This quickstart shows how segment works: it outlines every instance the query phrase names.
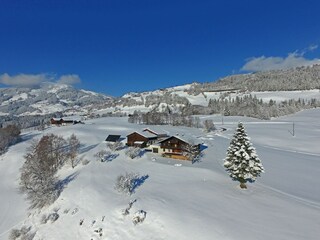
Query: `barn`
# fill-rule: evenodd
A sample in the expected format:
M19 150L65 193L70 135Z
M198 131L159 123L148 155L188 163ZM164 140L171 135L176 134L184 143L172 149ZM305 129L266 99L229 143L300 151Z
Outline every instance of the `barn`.
M137 132L137 131L127 135L127 146L132 146L139 147L143 148L153 143L157 140L157 135L153 133L151 133L147 131L141 132Z

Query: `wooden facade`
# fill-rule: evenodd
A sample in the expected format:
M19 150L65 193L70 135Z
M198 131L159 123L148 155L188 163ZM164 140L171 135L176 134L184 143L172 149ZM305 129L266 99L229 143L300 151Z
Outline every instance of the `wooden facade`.
M160 141L160 147L162 150L162 154L164 157L175 158L173 159L189 160L189 159L186 153L187 153L187 149L189 149L191 145L191 144L177 137L173 136L170 137L164 140Z
M189 143L181 139L174 136L172 136L168 138L161 141L160 142L160 147L165 150L171 150L171 152L176 153L182 153L183 151Z
M190 160L190 154L192 148L193 150L196 146L200 151L200 145L194 145L178 137L174 136L168 137L165 139L159 141L158 136L154 135L154 132L146 131L141 132L143 133L136 132L130 133L132 134L127 135L127 146L131 146L145 148L149 151L169 158L184 160Z
M165 133L158 133L148 128L147 128L143 130L143 132L147 132L153 134L157 136L157 139L162 139L167 137L169 136Z
M73 120L64 120L63 118L57 119L51 118L50 123L53 125L61 126L62 125L68 125L82 123L81 121Z
M50 123L53 125L62 125L64 121L61 117L61 119L57 119L51 118Z
M146 136L137 132L130 133L132 134L127 135L127 146L129 146L142 147L142 148L147 146L150 142L155 141L157 138L157 136Z

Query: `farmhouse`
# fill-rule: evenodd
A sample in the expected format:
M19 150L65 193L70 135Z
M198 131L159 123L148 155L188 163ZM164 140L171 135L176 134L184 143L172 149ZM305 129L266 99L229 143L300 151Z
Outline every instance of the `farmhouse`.
M146 128L139 132L134 132L128 135L127 136L127 146L132 146L137 147L144 148L148 151L158 154L160 154L164 157L167 157L177 159L186 160L190 160L190 156L191 152L200 151L200 144L195 145L177 136L169 136L166 134L160 134L148 128Z
M160 133L156 132L155 131L148 128L145 129L141 131L144 132L148 132L157 136L158 139L164 138L168 137L168 135L164 133Z
M127 135L127 144L128 146L132 146L144 148L150 145L150 144L154 144L157 141L161 140L167 137L168 137L168 135L164 133L158 133L155 131L148 128L146 128L141 131L137 131Z
M127 136L127 146L132 146L139 147L143 148L153 143L157 140L157 135L153 133L146 131L142 131L144 132L134 132L128 135Z
M158 142L158 144L150 145L149 148L153 153L157 153L162 154L162 156L176 159L187 160L189 159L187 155L188 152L193 148L200 149L200 145L194 145L191 143L176 136L172 136Z
M58 119L60 118L51 118L50 121L51 125L61 126L62 125L71 125L75 124L82 123L81 121L73 120L66 120L62 118Z

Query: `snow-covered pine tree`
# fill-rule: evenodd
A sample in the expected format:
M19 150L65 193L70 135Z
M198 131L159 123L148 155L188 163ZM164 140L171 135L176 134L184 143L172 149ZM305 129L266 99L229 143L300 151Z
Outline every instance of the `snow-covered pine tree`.
M243 124L240 121L234 135L230 143L230 145L227 151L227 155L224 161L224 165L229 174L232 179L240 182L240 188L246 188L246 182L254 182L256 179L264 170L260 160L257 155L255 149L252 145L249 137L248 137Z

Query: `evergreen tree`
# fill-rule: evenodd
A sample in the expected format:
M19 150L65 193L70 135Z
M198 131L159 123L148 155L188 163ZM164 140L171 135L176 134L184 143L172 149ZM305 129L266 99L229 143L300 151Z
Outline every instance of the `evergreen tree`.
M243 124L240 122L232 139L229 147L227 151L227 156L224 161L224 165L229 174L232 179L240 182L240 188L246 188L246 181L254 182L256 179L264 170L260 160L257 155L255 149L252 145L249 137L248 137Z

